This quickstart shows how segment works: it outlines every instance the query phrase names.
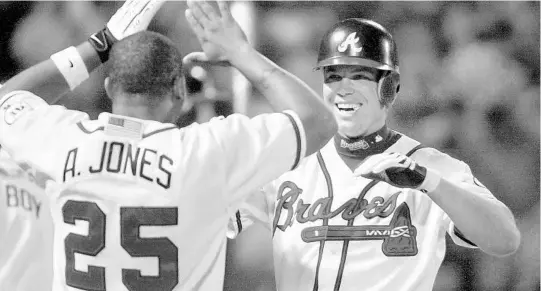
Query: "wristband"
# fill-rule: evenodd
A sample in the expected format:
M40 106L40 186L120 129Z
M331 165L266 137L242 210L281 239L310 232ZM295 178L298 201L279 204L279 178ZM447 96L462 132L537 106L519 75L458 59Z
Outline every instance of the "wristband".
M114 37L111 33L107 27L91 35L88 40L93 47L96 51L102 63L104 63L108 60L109 56L110 48L111 50L113 44L118 40Z
M56 66L65 79L69 87L71 91L84 81L89 78L89 73L85 64L81 56L75 47L71 46L66 49L51 55L50 59L54 62Z
M441 180L441 176L432 170L427 168L425 178L422 184L418 187L416 188L418 189L425 193L429 193L434 191L438 186Z

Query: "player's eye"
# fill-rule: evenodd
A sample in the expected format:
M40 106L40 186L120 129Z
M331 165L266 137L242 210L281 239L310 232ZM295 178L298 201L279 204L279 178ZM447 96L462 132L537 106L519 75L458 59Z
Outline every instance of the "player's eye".
M348 77L352 80L359 80L376 81L376 77L374 75L363 73L358 73L350 76Z
M330 75L326 75L324 82L327 83L337 82L341 80L342 80L342 76L341 76L337 74L328 74Z

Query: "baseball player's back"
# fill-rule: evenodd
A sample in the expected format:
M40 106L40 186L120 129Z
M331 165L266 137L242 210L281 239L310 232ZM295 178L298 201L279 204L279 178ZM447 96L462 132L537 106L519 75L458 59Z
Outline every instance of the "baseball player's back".
M55 226L54 247L54 290L217 290L222 288L224 271L227 220L237 207L239 200L252 189L269 181L290 168L301 158L304 137L298 134L300 124L293 112L264 115L253 119L238 115L180 129L173 125L103 113L94 121L89 121L87 114L45 104L39 97L27 92L15 92L3 98L1 119L9 120L0 127L1 135L20 135L20 139L11 139L2 141L19 159L34 161L40 170L57 183L47 189L52 205L52 214ZM48 155L39 155L38 149L44 150ZM31 138L32 142L22 142L26 138Z
M30 168L23 169L0 149L0 250L0 290L28 291L35 290L51 290L52 278L52 252L53 230L48 200L45 195L44 186L38 183Z

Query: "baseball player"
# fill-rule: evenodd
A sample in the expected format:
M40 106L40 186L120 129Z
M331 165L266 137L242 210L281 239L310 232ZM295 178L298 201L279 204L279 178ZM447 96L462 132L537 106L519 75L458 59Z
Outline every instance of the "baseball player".
M323 74L323 94L325 102L331 107L339 125L338 133L326 146L316 153L303 159L296 169L285 174L262 188L258 195L250 196L230 225L230 238L254 223L262 223L270 229L273 235L274 270L278 290L409 290L414 291L431 290L437 273L445 254L445 237L447 233L457 245L479 249L489 254L502 256L513 253L519 245L520 237L511 212L482 184L475 178L467 164L435 149L425 147L417 141L386 126L386 118L399 90L399 70L396 45L390 33L375 21L355 18L342 21L330 28L323 38L319 52L317 67Z
M144 31L163 1L128 0L113 16L104 29L76 48L72 47L55 54L50 59L28 69L9 80L0 90L0 144L19 162L28 162L53 183L48 183L54 229L54 290L221 290L223 284L227 225L229 217L238 209L239 203L251 190L271 181L286 171L296 167L301 158L316 151L329 141L336 130L336 123L329 109L308 86L264 57L251 47L240 27L233 18L225 3L219 2L220 12L209 13L210 4L203 2L191 3L186 15L200 38L208 61L226 60L246 76L282 112L257 116L253 119L237 114L180 129L166 121L176 119L175 112L182 105L184 85L181 55L170 40L159 34ZM39 85L56 79L64 80L66 89L73 89L88 77L89 72L107 60L110 66L105 88L113 104L113 114L103 113L95 120L90 120L87 114L47 104L39 95Z
M53 229L48 200L45 195L44 186L31 168L26 166L24 170L17 164L0 147L0 251L0 290L28 291L35 290L51 290L52 278L52 243Z

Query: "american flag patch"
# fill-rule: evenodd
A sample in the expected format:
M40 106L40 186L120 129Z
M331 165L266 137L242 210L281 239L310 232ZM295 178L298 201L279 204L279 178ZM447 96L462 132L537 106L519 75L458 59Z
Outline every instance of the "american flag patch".
M109 122L109 124L119 126L124 126L124 122L125 120L120 118L112 117L110 117Z
M110 116L107 124L105 127L105 134L133 139L141 139L143 134L143 123L139 121L122 118L118 117Z

